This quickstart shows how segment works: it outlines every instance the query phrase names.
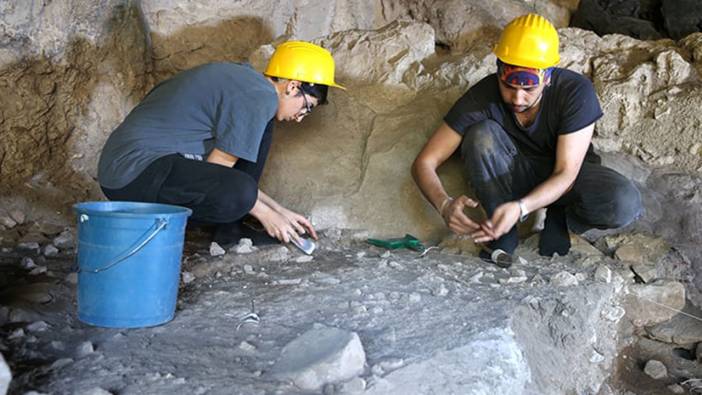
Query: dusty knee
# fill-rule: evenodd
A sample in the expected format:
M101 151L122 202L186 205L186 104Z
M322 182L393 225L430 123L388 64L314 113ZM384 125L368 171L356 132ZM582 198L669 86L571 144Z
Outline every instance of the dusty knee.
M617 228L627 226L639 217L643 209L641 194L637 187L631 181L627 180L618 184L609 192L611 195L611 209L603 222L604 226L610 228Z
M490 120L484 120L473 125L465 131L461 147L462 156L466 159L487 156L493 156L496 151L502 148L502 144L500 144L500 133L505 133L501 126L497 122Z

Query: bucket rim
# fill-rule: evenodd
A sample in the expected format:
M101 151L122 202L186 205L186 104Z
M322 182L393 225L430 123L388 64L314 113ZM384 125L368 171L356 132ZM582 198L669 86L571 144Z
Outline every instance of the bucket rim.
M103 216L133 218L153 218L159 216L166 216L170 217L179 216L184 216L188 217L192 214L192 210L186 207L175 205L160 203L139 202L127 201L88 201L76 203L72 206L76 214L86 214L96 216ZM134 208L161 208L164 212L139 212L115 211L114 207L118 207L121 205L126 206L130 206ZM112 210L103 209L108 206L113 207Z

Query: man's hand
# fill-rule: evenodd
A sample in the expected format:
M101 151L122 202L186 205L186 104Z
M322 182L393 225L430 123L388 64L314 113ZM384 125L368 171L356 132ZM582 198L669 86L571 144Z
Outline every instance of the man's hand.
M475 243L480 243L498 239L505 234L509 232L519 219L521 213L519 205L516 201L511 201L498 206L493 213L492 217L481 224L480 230L471 235Z
M288 220L290 224L294 227L298 234L302 234L307 233L311 236L316 240L318 240L318 237L311 223L308 219L301 215L286 208L282 207L277 211L282 215Z
M481 229L481 226L466 216L464 212L465 207L475 208L480 204L464 195L462 195L443 206L441 211L441 215L447 225L455 234L460 235L472 234Z

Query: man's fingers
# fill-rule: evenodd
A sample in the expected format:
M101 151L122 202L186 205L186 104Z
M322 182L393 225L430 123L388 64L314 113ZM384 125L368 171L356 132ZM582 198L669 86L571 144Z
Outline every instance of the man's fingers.
M318 240L318 238L317 234L310 221L306 218L302 217L302 221L301 219L302 224L307 232L313 239Z
M459 202L466 206L473 208L477 207L479 204L478 202L464 195L461 195L458 199Z

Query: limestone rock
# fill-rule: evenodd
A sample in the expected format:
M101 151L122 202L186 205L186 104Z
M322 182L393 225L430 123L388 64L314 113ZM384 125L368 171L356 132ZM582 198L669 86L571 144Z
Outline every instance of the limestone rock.
M644 372L649 376L654 379L658 380L667 377L667 370L665 366L662 362L655 360L649 360L646 364L644 368Z
M597 268L594 275L595 280L601 282L609 284L612 280L612 272L610 268L605 265L601 265L597 267Z
M214 257L219 256L226 254L226 252L218 243L214 242L213 241L210 245L209 250L210 255Z
M629 293L624 300L626 315L636 327L648 326L669 320L676 314L676 310L681 310L685 304L685 291L684 287L681 283L673 281L664 281L660 280L651 284L635 284L629 286Z
M576 276L566 271L562 271L552 276L550 280L552 285L558 287L565 287L577 285L578 283Z
M620 260L642 264L651 264L655 265L669 250L670 246L667 242L660 238L651 237L641 234L629 235L617 239L619 246L615 252L615 257Z
M356 333L329 327L312 328L283 347L280 358L272 368L273 376L279 379L292 381L296 386L304 390L312 391L321 389L325 384L346 381L362 373L365 362L365 354L359 338Z
M684 346L688 346L702 342L702 324L698 320L683 314L676 314L670 321L659 324L655 326L646 328L646 332L654 339L668 343ZM699 310L686 307L683 311L699 317Z
M73 248L75 245L75 239L72 232L68 230L65 230L62 232L52 240L52 244L54 244L58 249L64 250L69 248Z

